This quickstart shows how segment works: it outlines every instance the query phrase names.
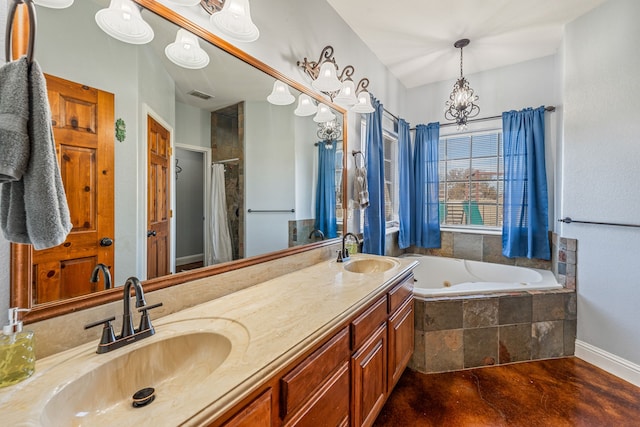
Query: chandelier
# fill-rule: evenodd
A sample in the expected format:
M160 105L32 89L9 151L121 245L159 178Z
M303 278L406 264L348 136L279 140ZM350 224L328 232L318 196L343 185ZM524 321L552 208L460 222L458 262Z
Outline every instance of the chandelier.
M341 126L335 119L330 121L318 123L318 128L317 135L321 140L324 144L326 149L333 149L333 142L338 140L341 135Z
M455 121L457 125L458 130L466 129L467 125L467 120L478 115L480 110L479 106L475 103L478 99L478 95L474 95L474 91L469 87L469 83L463 75L463 48L470 43L470 39L462 39L455 42L454 47L460 49L460 77L454 85L453 90L446 102L445 115L445 119Z

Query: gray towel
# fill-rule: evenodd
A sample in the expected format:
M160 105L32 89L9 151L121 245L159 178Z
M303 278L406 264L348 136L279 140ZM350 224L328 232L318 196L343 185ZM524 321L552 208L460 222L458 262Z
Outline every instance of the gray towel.
M369 197L367 177L367 172L365 166L361 167L356 167L355 172L354 187L354 192L356 200L359 204L361 209L363 209L369 206Z
M7 63L0 68L0 183L19 180L27 168L29 157L29 144L27 124L29 114L28 97L28 62L25 56L16 61Z
M0 195L0 226L7 240L18 243L32 244L38 250L56 246L64 242L72 227L69 211L57 159L51 124L51 117L45 79L39 66L34 59L28 73L28 89L29 108L28 133L30 148L30 155L27 168L21 180L1 184Z

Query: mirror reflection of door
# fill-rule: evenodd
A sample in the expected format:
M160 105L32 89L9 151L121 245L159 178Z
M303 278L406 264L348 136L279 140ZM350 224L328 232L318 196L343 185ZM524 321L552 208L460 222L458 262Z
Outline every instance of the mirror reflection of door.
M99 263L106 264L114 275L114 178L113 174L114 154L114 95L90 87L46 74L47 86L52 118L53 131L61 174L69 207L73 228L63 245L43 250L33 250L31 259L33 273L33 304L40 304L75 297L104 289L103 277L98 283L90 283L90 278L93 268Z
M147 279L153 278L170 274L170 221L171 217L170 202L170 169L171 147L170 132L149 115L147 121L147 144L148 148L147 159L147 196L148 200L147 221Z

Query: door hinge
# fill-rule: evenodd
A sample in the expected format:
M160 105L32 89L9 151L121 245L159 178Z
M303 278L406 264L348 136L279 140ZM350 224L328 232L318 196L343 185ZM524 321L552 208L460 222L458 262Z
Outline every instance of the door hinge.
M173 211L171 208L169 211L169 217L172 218L173 218Z
M172 156L173 154L173 150L171 146L170 145L168 149L169 153L169 156Z

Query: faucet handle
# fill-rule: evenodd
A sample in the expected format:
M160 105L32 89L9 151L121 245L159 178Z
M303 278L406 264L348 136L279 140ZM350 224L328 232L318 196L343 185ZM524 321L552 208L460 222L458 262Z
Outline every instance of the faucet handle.
M139 332L141 331L150 330L154 332L148 313L149 310L162 306L164 304L161 302L159 303L148 306L145 306L138 309L138 310L142 315L140 321Z
M111 322L115 320L115 316L94 322L88 324L84 326L85 331L86 330L100 325L104 325L100 342L98 347L98 351L100 354L100 349L105 346L116 341L116 339Z

